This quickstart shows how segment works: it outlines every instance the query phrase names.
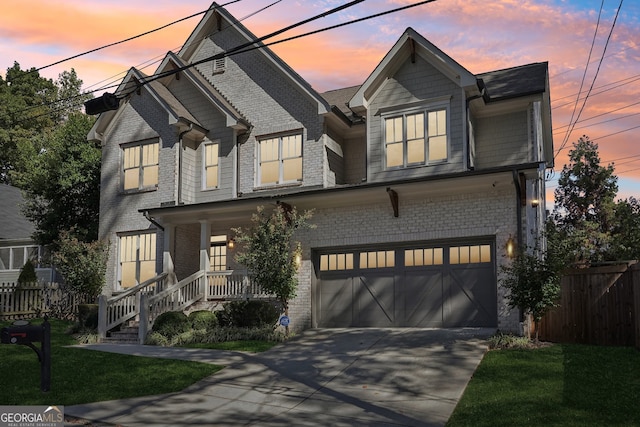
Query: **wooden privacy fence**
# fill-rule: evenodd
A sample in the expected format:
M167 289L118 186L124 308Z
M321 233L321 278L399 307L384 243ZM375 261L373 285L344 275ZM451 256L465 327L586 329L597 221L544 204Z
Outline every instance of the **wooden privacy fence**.
M84 302L64 291L58 283L36 283L19 285L13 281L9 283L0 283L0 320L13 320L37 317L46 314L52 314L57 311L59 315L62 311L73 313L77 304ZM69 310L63 310L64 308L69 308Z
M640 348L640 264L629 264L613 265L580 269L572 269L565 272L562 279L559 306L549 311L541 320L537 326L540 340L555 342L619 346L635 346Z

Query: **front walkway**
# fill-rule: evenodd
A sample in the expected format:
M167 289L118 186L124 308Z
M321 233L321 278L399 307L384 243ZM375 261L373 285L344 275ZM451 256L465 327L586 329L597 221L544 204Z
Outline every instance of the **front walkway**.
M473 373L487 350L486 339L496 330L490 329L465 328L461 329L316 329L306 331L299 336L266 352L255 355L211 350L179 349L144 346L119 346L102 344L84 347L95 350L114 351L145 356L178 358L227 365L225 369L193 385L178 393L65 407L65 415L126 426L173 426L177 425L334 426L372 425L381 426L442 426L448 420Z

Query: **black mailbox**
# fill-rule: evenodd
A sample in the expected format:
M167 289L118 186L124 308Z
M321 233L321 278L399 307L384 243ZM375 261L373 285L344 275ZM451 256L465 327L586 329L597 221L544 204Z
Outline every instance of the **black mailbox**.
M4 344L23 344L35 342L41 342L43 337L43 326L35 326L29 325L27 326L14 326L2 328L0 335L0 342Z
M28 324L26 321L17 321L13 326L5 327L0 330L0 344L10 344L23 345L31 348L37 354L41 369L41 391L48 392L50 388L51 378L51 352L50 325L45 315L44 322L40 325L36 326ZM32 343L40 341L40 350Z

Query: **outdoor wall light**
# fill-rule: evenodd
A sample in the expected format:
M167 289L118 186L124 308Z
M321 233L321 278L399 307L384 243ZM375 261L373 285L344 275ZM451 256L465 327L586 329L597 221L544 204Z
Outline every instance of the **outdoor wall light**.
M296 254L295 257L295 263L297 267L298 265L298 268L301 264L301 256L300 254Z
M540 202L540 200L536 198L531 200L531 206L534 207L534 208L539 206Z
M505 245L506 254L508 258L513 258L515 255L516 247L516 243L512 236L510 235Z
M229 249L233 249L235 245L235 240L234 238L230 238L228 241L228 247Z

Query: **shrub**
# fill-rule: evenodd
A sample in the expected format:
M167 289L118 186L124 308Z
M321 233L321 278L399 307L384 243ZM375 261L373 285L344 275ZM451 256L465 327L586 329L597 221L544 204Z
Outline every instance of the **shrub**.
M191 330L191 325L186 315L181 312L173 311L175 312L166 312L158 316L153 326L152 331L160 334L169 339L184 332Z
M189 314L188 318L193 329L198 330L203 329L208 330L212 330L218 325L218 321L216 316L213 312L206 310L202 310L198 311L195 311Z
M223 309L218 316L220 325L225 326L243 327L250 328L266 326L274 326L279 317L279 311L272 302L266 301L251 300L249 301L235 301L225 304Z
M145 344L147 345L164 346L169 346L169 342L167 338L161 334L157 332L156 332L151 331L147 336L145 340Z
M31 260L27 260L25 264L21 268L19 276L17 280L19 285L26 284L36 283L38 280L35 270L35 266Z
M84 328L92 330L97 329L98 323L98 304L78 304L78 322L81 329Z

